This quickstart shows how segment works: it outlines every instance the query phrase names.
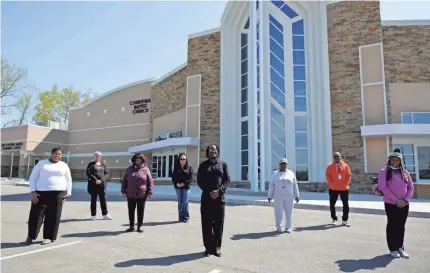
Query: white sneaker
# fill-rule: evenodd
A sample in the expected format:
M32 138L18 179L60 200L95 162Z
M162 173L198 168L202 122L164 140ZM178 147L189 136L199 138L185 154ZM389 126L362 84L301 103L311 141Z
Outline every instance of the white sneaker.
M409 255L401 248L399 248L398 253L399 253L401 257L408 259L409 259Z
M103 220L113 220L113 218L108 214L103 216Z
M92 220L94 221L98 219L97 218L96 216L92 216L91 219Z
M401 257L398 251L392 251L391 253L390 251L390 255L394 258L400 258Z
M342 221L342 224L347 227L350 227L350 224L346 221Z
M287 233L291 233L291 229L286 229L285 232Z
M337 221L335 220L333 220L332 223L333 226L336 226L337 225Z

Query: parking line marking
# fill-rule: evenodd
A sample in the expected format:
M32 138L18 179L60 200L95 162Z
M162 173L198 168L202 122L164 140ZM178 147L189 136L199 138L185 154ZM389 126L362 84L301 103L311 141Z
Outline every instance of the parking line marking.
M221 273L221 271L217 269L215 269L209 272L210 273Z
M45 251L59 248L69 246L80 243L82 243L82 241L77 241L73 242L60 245L53 246L41 249L36 250L12 255L3 257L0 258L0 260L4 260L13 258L27 255L36 253Z

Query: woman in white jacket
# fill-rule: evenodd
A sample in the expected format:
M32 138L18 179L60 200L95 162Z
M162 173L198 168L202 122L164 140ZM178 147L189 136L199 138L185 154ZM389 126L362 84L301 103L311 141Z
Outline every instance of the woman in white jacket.
M283 213L285 212L286 223L285 224L285 231L289 233L291 228L292 220L292 212L294 204L294 200L299 203L299 191L296 177L294 172L286 168L288 163L287 159L281 159L279 164L280 164L279 170L275 171L272 175L271 180L269 185L268 200L270 203L274 197L274 207L276 224L276 228L278 232L282 232L282 223Z

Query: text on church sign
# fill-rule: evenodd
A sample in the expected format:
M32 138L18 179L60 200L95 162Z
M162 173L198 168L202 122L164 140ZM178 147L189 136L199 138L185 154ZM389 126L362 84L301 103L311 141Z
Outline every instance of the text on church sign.
M132 113L135 114L146 113L149 111L148 106L148 105L151 101L151 99L140 99L142 100L138 100L130 101L129 105L133 106L133 110Z

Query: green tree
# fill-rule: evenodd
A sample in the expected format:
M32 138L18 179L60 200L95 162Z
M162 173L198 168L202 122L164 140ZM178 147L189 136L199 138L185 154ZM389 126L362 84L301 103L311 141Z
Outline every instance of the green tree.
M56 106L59 102L59 95L58 86L55 84L51 90L43 91L38 94L39 103L35 106L35 113L33 119L36 123L37 122L58 121L58 117L56 113Z
M81 105L81 99L82 101L84 95L79 92L74 90L73 87L68 87L70 88L65 88L60 91L58 98L58 103L55 108L57 108L55 110L56 114L61 121L65 123L68 121L69 113L70 108L75 107Z
M33 95L33 93L30 93L29 92L22 94L18 99L18 101L16 105L15 104L15 109L17 110L19 114L19 118L17 123L18 127L19 125L23 125L27 120L28 113L31 106L32 99Z

